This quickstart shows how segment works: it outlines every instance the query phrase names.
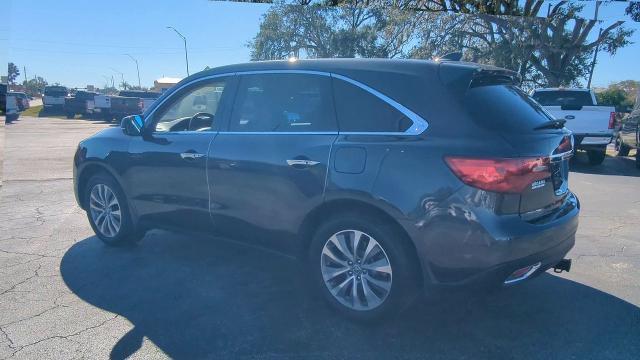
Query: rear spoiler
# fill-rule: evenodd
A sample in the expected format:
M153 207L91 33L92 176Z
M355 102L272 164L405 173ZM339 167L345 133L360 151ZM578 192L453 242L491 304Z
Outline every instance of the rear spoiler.
M517 72L496 67L471 63L451 61L441 61L438 70L438 75L442 83L455 93L459 94L463 94L469 89L475 87L494 85L519 85L521 82L521 78Z
M521 78L519 74L510 70L494 68L487 69L483 68L479 68L474 73L471 81L469 85L470 88L493 85L519 85L521 82Z

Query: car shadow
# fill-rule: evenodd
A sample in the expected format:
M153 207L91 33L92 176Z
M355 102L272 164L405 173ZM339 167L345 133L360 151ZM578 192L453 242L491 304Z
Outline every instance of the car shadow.
M170 357L180 359L213 358L381 358L636 358L640 351L640 309L636 306L599 290L550 274L544 274L531 282L492 294L449 294L434 300L420 301L398 316L381 323L361 324L348 321L329 310L310 288L304 267L294 260L249 247L206 237L183 236L161 231L153 231L137 246L110 249L93 236L78 242L67 251L61 262L61 274L66 284L77 296L95 306L125 317L135 326L114 344L110 355L112 359L124 359L139 349L145 336Z
M601 165L590 165L587 156L585 152L577 152L570 162L570 171L587 174L602 175L610 175L623 176L640 177L640 169L637 169L635 163L635 157L630 156L626 157L612 156L607 155L604 161Z

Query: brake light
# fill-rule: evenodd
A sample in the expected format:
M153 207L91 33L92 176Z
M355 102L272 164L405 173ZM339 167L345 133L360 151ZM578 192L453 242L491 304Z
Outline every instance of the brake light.
M609 120L608 129L614 129L615 124L615 120L616 114L615 112L611 112L610 115Z
M475 158L445 157L445 161L458 178L466 184L480 189L494 192L509 193L520 193L535 181L547 179L551 176L549 165L551 160L547 157L533 158L479 159Z

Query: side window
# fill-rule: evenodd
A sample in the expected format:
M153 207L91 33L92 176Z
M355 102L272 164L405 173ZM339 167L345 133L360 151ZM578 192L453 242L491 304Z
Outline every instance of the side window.
M257 74L255 75L243 75L240 80L230 123L230 131L251 132L302 132L333 131L337 130L333 108L330 77L326 76L305 74Z
M333 78L333 84L335 103L339 127L341 132L403 132L412 126L412 121L395 108L376 96L365 90L357 86L342 80Z
M216 116L221 98L227 82L223 79L193 87L182 94L178 94L176 99L171 99L168 106L164 106L156 116L157 121L155 127L155 132L196 131L205 131L213 129L220 124L216 124Z

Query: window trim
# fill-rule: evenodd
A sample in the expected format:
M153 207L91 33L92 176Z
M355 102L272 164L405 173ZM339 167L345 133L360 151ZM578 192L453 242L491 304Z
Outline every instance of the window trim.
M416 136L421 134L428 128L429 124L425 119L401 104L379 91L365 84L346 76L334 73L310 70L254 70L252 71L245 71L233 72L210 75L194 79L182 85L156 105L145 119L145 128L147 123L147 119L152 119L156 111L168 100L173 98L173 94L179 92L186 87L192 86L197 83L221 77L235 77L241 75L268 74L306 74L322 76L326 76L347 82L358 87L380 99L400 112L414 123L404 132L344 132L340 131L298 132L244 132L219 130L214 132L224 134L242 134L255 135L259 134L272 135L308 134L347 135L389 135ZM180 133L190 133L196 131L184 131Z
M206 133L217 133L221 131L217 130L195 131L196 130L174 131L155 131L155 126L160 121L154 119L156 112L163 107L166 102L174 98L174 94L180 93L183 89L195 86L199 83L223 77L227 77L230 79L234 79L236 73L226 73L224 74L218 74L196 79L182 85L176 89L169 95L165 97L156 105L153 108L144 120L144 131L147 131L151 134L165 135L168 134L177 134ZM226 82L230 84L230 81ZM226 87L229 84L225 84ZM149 122L146 120L152 120Z

